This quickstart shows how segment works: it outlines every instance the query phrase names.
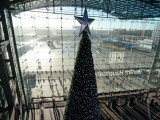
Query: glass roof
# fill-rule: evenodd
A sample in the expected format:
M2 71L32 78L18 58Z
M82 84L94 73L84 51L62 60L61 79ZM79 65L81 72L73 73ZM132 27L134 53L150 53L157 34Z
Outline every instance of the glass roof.
M160 0L77 0L63 0L62 2L59 0L10 0L10 2L8 2L10 8L13 9L17 10L18 11L14 11L16 15L17 12L26 11L33 9L35 9L45 7L53 7L53 8L57 6L65 6L76 7L80 7L82 8L86 6L88 8L99 10L101 10L105 13L107 13L106 17L108 17L108 14L110 14L117 17L121 19L137 19L148 18L159 17L160 15Z

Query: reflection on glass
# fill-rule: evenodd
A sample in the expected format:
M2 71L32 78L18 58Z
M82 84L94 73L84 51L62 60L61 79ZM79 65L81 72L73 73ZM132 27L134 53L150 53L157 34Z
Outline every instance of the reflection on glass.
M61 96L67 93L69 89L70 83L72 77L75 59L79 43L80 37L78 36L80 27L78 22L74 19L73 15L66 15L52 14L48 12L45 13L29 11L28 12L20 13L17 17L13 17L18 51L21 68L23 75L26 88L31 90L29 91L32 97L43 96ZM157 41L159 40L157 31L160 29L160 25L156 21L134 20L120 20L116 18L106 18L102 19L95 16L95 22L90 26L92 46L92 53L94 60L94 65L97 79L98 93L107 92L114 92L121 91L142 89L151 88L156 88L160 84L159 79L159 65L158 63L154 69L154 77L148 82L148 77L153 64L154 56L156 51ZM35 74L35 78L30 79L27 77ZM93 11L98 15L100 11ZM90 10L90 15L92 14L92 10ZM73 8L67 9L72 11ZM41 11L45 9L39 9Z

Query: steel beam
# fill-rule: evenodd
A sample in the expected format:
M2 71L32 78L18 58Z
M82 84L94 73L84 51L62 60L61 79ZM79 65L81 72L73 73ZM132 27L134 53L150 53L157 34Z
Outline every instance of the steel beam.
M157 43L155 54L153 59L151 69L150 67L150 72L148 78L148 80L150 83L153 78L154 76L154 71L155 71L157 67L156 68L158 61L159 63L159 59L156 59L160 57L160 40L159 38L158 45Z
M9 40L8 29L7 30L7 25L4 12L4 9L1 9L0 12L2 24L3 31L4 33L5 41Z
M7 59L7 62L10 62L10 66L8 67L11 67L12 76L9 76L7 69L7 67L5 71L3 70L1 70L1 74L5 73L3 75L8 74L7 78L3 78L6 79L7 79L8 83L8 87L7 85L6 88L10 89L9 86L10 88L9 84L9 80L17 77L18 78L19 76L20 78L20 80L18 81L14 79L16 83L16 91L18 98L19 104L21 101L22 95L24 95L23 97L25 98L25 102L26 106L27 104L26 100L25 95L23 83L22 78L20 67L18 59L18 55L17 53L15 54L16 58L16 60L15 58L18 68L18 74L19 72L18 76L17 75L15 69L15 65L13 61L14 60L12 54L11 46L10 43L9 43L5 46L6 48L6 52L8 52L8 57L10 58L7 58L5 61L5 57L2 51L1 55L3 55L3 60L1 60L1 64L2 64L6 65L6 61ZM3 10L5 9L1 9L0 14L1 14L2 24L5 40L4 41L5 44L7 40L9 42L9 41L10 37L12 37L13 47L14 51L17 52L15 39L14 34L13 26L11 17L11 13L8 11ZM20 86L19 87L17 82L20 82L22 86L21 87L23 88L22 90L22 94L20 94ZM8 30L12 31L11 32L9 36L9 34Z
M159 1L155 1L153 2L152 0L148 1L150 0L146 1L148 0L138 0L144 3L149 4L155 7L160 8L160 5L158 5L160 2ZM158 3L158 4L157 5L157 3Z
M9 41L0 41L0 54L3 52L9 43Z
M28 108L28 104L25 92L24 87L23 80L21 72L20 64L18 55L18 51L16 43L16 38L15 37L13 25L12 20L11 13L9 10L8 13L10 20L10 25L11 29L10 27L12 33L13 43L14 48L15 50L15 54L17 62L19 77L20 77L20 81L19 81L21 84L23 94L24 98L24 101L27 108Z
M11 48L10 43L7 47L9 59L11 70L13 79L14 78L16 78L16 73L14 64L13 59Z
M9 1L9 5L16 4L21 4L25 2L30 2L35 1L37 0L12 0L14 1Z
M9 76L5 62L4 56L2 52L0 55L0 64L1 68L0 66L0 72L1 82L4 92L7 102L9 106L13 106L14 104L11 90L9 82Z
M11 66L12 77L16 77L15 66L14 67L13 57L11 53L12 51L11 52L11 47L9 41L9 37L7 25L6 21L6 17L4 13L4 10L1 11L2 25L3 29L5 38L4 42L7 41L6 43L9 43L5 46L7 49L9 57L9 61Z

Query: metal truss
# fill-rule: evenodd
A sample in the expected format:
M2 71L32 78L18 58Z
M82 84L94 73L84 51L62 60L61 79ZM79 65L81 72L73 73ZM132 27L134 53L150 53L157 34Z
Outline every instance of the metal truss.
M158 63L159 65L160 59L159 61L160 55L160 40L159 38L158 45L157 43L155 54L153 59L151 68L150 69L150 73L148 77L148 81L151 83L153 83L152 80L155 79L153 80L157 79L155 77L156 75L154 71L156 70ZM158 81L157 80L156 85L157 83L160 84L160 81Z
M11 12L4 9L1 9L0 13L1 17L0 23L2 23L2 26L1 30L3 31L4 37L1 37L0 42L0 73L1 83L3 88L7 103L9 107L13 107L15 103L14 104L17 95L18 103L23 105L27 107L27 102L23 84L21 72L19 63L15 40L14 33L11 16ZM10 83L15 83L13 84Z
M9 9L16 10L17 10L16 13L22 12L23 11L27 11L44 7L52 7L61 6L78 7L82 7L87 6L85 7L97 10L101 10L106 13L110 14L117 17L121 19L139 19L146 18L159 17L160 15L160 0L14 0L11 2L10 0L8 7L9 5Z

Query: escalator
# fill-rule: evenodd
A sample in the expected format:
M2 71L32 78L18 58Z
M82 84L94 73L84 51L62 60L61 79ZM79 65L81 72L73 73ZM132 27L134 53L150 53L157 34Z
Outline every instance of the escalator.
M102 114L104 114L106 120L121 120L120 116L119 118L118 116L119 115L117 115L110 109L109 108L105 103L101 102L100 105L100 110Z
M130 107L127 105L122 108L128 113L129 112L133 119L138 120L146 120L142 117Z
M115 112L119 114L118 115L123 119L121 120L135 120L131 117L130 117L129 113L126 111L121 107L117 106L117 103L115 102L117 102L115 98L112 102L112 107Z
M156 104L156 106L154 105L153 104L151 99L151 103L144 102L140 103L139 102L137 103L143 105L146 109L147 111L148 109L148 114L151 115L151 118L156 119L160 119L160 111L159 113L160 110Z
M156 111L154 111L148 107L144 105L139 102L134 103L142 110L147 114L148 114L149 117L153 118L160 119L160 116L156 114Z
M122 107L115 106L113 109L117 112L122 119L123 120L134 120L130 115L129 113L125 111Z

